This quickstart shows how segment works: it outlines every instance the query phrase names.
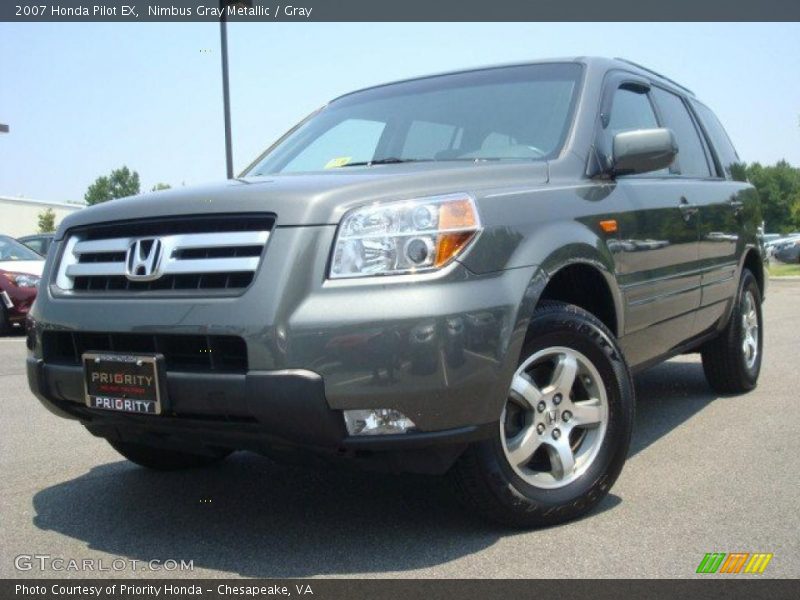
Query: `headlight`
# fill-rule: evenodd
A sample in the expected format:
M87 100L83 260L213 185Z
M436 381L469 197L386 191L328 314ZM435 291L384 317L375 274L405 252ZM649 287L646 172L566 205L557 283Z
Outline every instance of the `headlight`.
M14 284L19 287L34 288L38 287L40 281L40 277L35 275L29 274L7 272L3 274Z
M357 208L347 213L341 221L334 246L330 278L340 278L417 273L439 269L449 263L466 248L482 229L474 200L465 193L444 196L378 203Z

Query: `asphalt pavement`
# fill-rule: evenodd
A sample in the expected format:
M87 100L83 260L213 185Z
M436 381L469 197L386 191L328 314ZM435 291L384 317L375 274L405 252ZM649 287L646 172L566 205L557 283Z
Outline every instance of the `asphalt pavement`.
M24 371L25 346L21 336L0 339L0 577L209 577L213 576L282 577L547 577L691 577L706 552L768 552L774 555L762 577L798 577L800 564L800 281L772 281L765 307L765 355L759 387L752 393L731 397L719 397L706 385L698 355L679 357L636 377L637 419L628 463L611 493L591 515L579 521L544 530L517 533L485 523L459 507L443 479L281 465L243 452L212 468L171 474L149 472L121 459L103 440L91 436L77 423L61 420L47 412L29 392ZM193 570L172 570L182 561L192 564Z

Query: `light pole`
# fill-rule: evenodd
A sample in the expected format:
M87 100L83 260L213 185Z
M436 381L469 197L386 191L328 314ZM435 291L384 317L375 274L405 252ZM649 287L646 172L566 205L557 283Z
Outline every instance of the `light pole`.
M227 9L229 6L240 7L252 7L252 0L220 0L220 31L223 101L225 140L226 166L226 176L229 180L233 178L233 163L229 87L228 60L227 33Z

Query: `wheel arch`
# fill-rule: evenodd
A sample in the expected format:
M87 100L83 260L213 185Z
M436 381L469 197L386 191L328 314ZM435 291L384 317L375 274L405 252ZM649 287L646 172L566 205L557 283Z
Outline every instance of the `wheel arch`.
M619 333L622 319L618 305L614 298L611 285L608 280L607 273L593 264L580 261L576 261L561 268L551 275L540 297L539 302L550 300L560 301L579 306L599 319L616 337Z
M536 267L521 297L508 344L501 379L509 385L525 342L530 334L530 325L535 311L543 300L558 300L575 304L593 314L605 324L614 336L621 336L624 331L624 299L617 282L614 256L604 241L588 228L577 223L560 222L544 229L546 235L537 236L538 244L528 244L526 255L529 260L524 263ZM585 284L590 281L595 284L594 289L584 285L578 286L583 295L565 293L569 286L564 283L571 280ZM559 239L574 239L570 244L560 244L554 243Z
M753 273L757 283L762 302L765 298L768 279L766 272L765 259L756 246L748 245L742 255L739 262L735 296L728 302L724 312L717 325L717 331L721 331L726 327L733 312L736 299L744 270L747 269Z
M755 247L751 247L746 250L743 256L742 264L739 270L740 276L745 268L749 269L754 275L758 284L760 294L763 300L766 291L765 287L766 281L764 260L759 252Z

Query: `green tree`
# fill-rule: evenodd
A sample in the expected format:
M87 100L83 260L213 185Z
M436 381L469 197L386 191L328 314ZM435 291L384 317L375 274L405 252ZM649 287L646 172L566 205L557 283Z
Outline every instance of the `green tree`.
M798 219L800 215L800 208L796 208L800 200L800 169L791 166L783 160L772 166L763 166L758 163L753 163L747 166L747 178L755 186L759 193L764 221L768 232L786 233L794 230L800 226Z
M794 232L800 230L800 193L796 197L791 209L792 217L792 228Z
M49 233L55 231L55 214L51 207L38 214L38 233Z
M109 176L102 176L97 178L94 183L90 185L84 197L88 205L92 205L118 198L135 195L140 193L140 183L139 174L135 171L130 171L126 165L118 169L112 170Z
M160 183L156 183L151 189L151 192L156 192L158 191L171 189L171 185L170 185L166 183L158 182Z

